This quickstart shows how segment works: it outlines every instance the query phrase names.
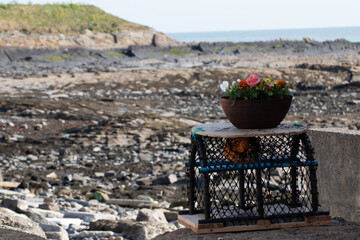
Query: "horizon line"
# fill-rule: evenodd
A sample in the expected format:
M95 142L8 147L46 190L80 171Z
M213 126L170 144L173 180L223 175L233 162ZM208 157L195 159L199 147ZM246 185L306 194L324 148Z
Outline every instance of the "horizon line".
M330 26L328 27L308 27L290 28L283 28L265 29L251 29L233 30L213 30L195 31L184 31L174 32L170 32L162 31L166 34L188 33L197 33L216 32L229 32L248 31L265 31L284 30L298 30L317 29L321 29L340 28L360 28L360 26Z

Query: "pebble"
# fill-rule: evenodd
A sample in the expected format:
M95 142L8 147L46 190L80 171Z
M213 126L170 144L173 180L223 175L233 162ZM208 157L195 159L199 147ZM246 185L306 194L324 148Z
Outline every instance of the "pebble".
M93 150L93 152L100 152L101 150L101 148L99 147L94 147Z

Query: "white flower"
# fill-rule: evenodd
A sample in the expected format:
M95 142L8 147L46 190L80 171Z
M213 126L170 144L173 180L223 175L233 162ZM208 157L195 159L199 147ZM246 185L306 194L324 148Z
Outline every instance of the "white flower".
M223 92L226 92L227 88L228 90L229 84L227 81L223 81L221 85L220 83L220 87Z
M234 81L233 80L232 85L237 84L237 83L238 82Z
M235 81L239 82L242 80L238 79Z

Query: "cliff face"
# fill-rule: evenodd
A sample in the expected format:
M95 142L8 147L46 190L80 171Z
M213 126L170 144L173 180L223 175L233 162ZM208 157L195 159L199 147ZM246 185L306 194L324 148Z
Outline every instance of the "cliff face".
M151 45L161 47L177 46L179 43L165 35L164 33L158 32L151 28L139 31L127 30L119 31L112 33L93 32L89 30L85 30L85 33L76 35L52 34L26 34L15 30L10 32L0 33L0 47L13 47L36 48L45 48L68 47L85 47L98 49L109 48L126 48L133 45Z
M79 4L46 4L42 5L38 4L14 4L0 4L0 47L48 48L59 47L77 47L100 48L125 48L131 45L151 45L163 47L172 46L178 43L171 39L164 34L146 26L130 22L107 13L95 6Z

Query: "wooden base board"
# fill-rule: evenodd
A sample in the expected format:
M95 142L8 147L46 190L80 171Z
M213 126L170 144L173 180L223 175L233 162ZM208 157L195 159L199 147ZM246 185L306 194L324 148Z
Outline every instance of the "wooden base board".
M198 224L198 220L204 219L204 214L197 214L193 215L178 215L178 222L198 234L218 233L229 232L249 231L264 230L276 229L287 228L299 227L312 226L322 226L331 225L331 216L324 215L318 216L313 216L305 217L305 221L301 222L291 222L285 223L271 224L270 220L258 220L256 225L233 226L225 227L223 223Z

